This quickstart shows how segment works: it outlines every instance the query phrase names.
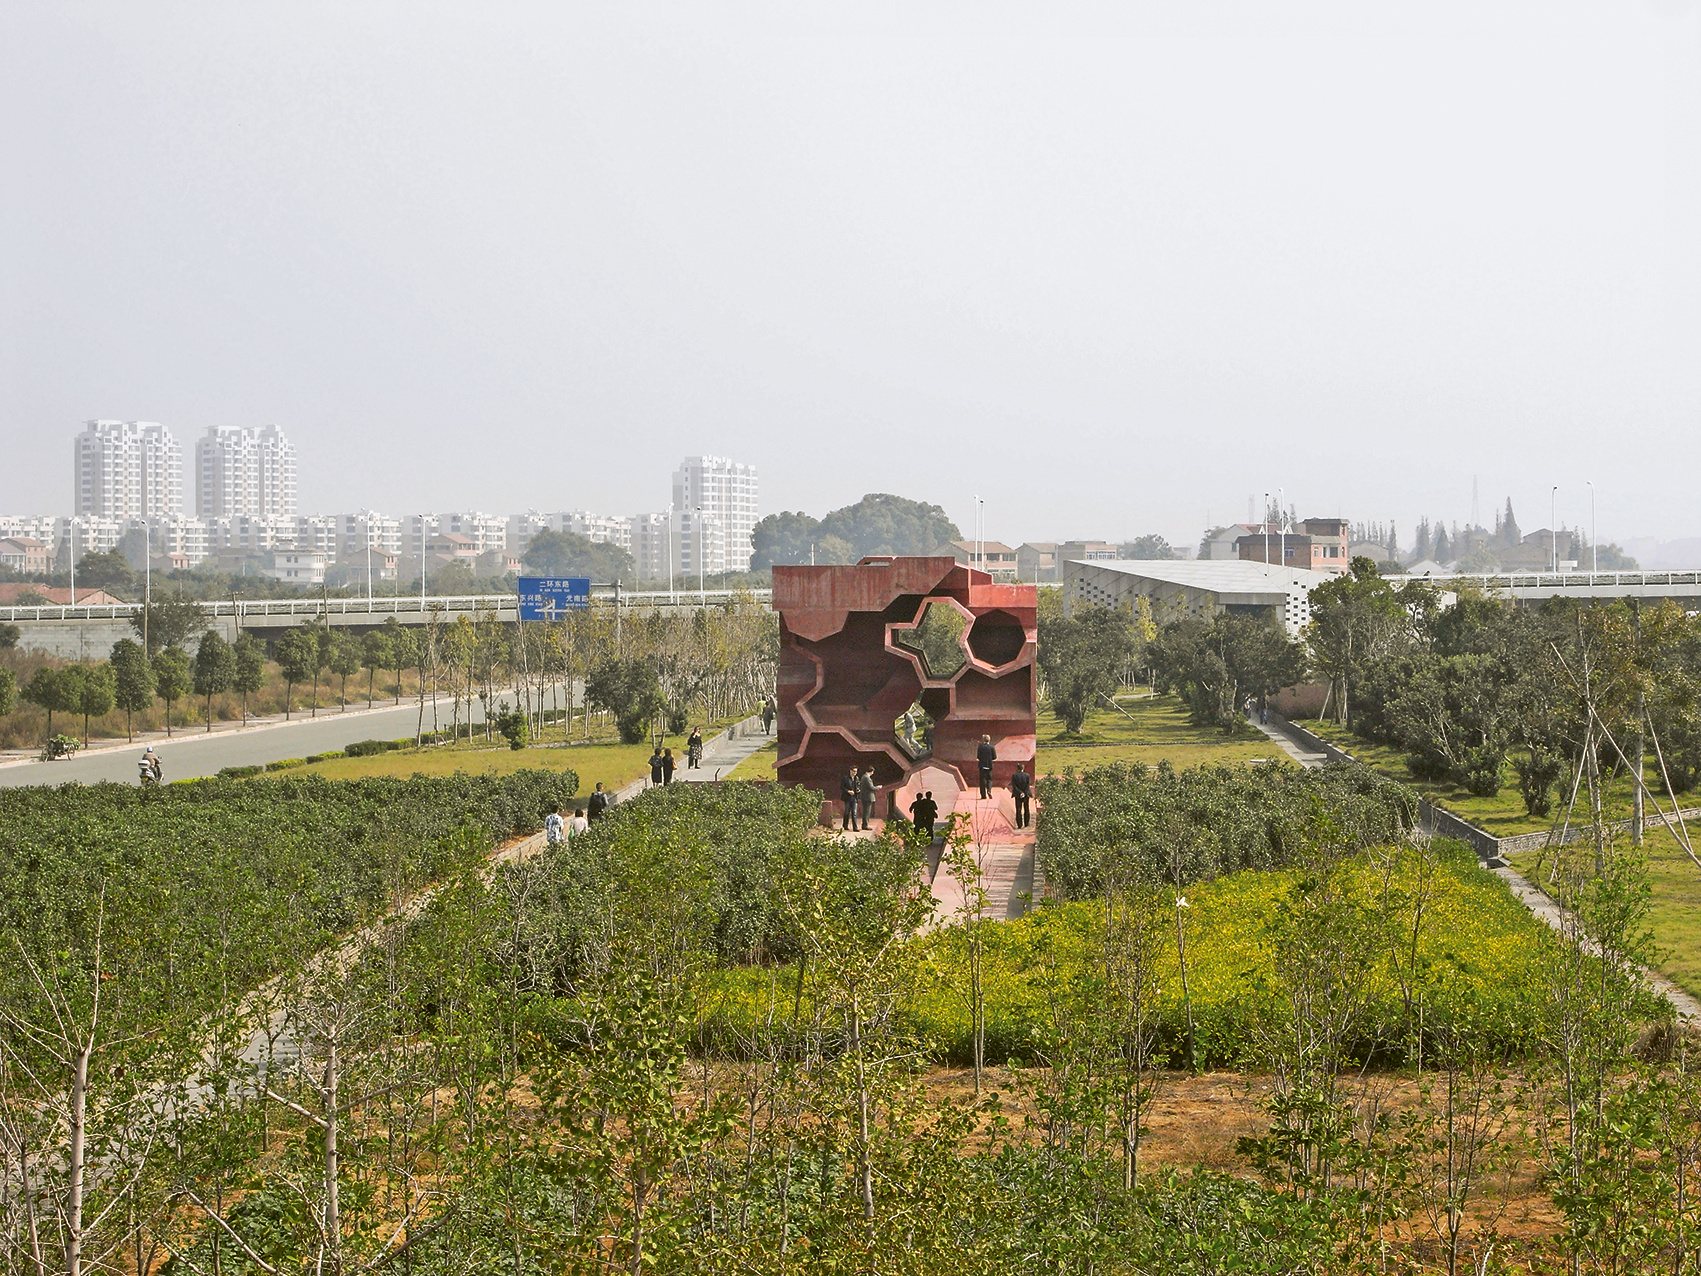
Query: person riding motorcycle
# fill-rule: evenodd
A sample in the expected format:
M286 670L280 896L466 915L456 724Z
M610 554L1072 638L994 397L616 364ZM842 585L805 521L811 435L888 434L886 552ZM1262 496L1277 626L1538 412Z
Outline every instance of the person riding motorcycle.
M157 785L163 782L163 772L159 756L150 745L138 761L139 773L139 782L142 786Z

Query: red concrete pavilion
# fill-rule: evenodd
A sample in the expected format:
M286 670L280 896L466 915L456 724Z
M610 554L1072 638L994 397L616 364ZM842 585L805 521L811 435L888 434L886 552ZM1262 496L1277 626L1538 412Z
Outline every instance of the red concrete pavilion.
M988 734L995 747L994 785L1005 788L1018 763L1034 764L1036 741L1037 588L1030 584L1003 584L948 557L870 557L852 566L774 566L773 605L780 615L777 775L781 781L819 790L827 804L837 804L840 778L850 766L873 767L879 792L874 810L882 816L905 812L914 790L932 788L944 812L952 811L956 792L975 788L978 744ZM934 722L931 753L906 744L897 723L918 702ZM928 636L930 656L917 649Z

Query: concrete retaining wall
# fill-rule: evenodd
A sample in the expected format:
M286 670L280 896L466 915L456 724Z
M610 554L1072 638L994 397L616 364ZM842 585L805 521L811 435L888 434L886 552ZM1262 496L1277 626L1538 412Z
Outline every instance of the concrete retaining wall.
M1498 838L1454 813L1420 797L1419 804L1419 823L1433 834L1467 842L1483 860L1493 861L1514 853L1540 849L1555 841L1571 844L1593 837L1593 825L1572 826L1561 840L1556 831L1543 831ZM1308 751L1321 753L1334 762L1358 762L1357 758L1315 733L1272 712L1269 721ZM1682 822L1701 818L1701 806L1676 810L1674 818ZM1615 831L1627 831L1632 823L1627 819L1607 823L1606 827ZM1662 827L1662 820L1650 810L1644 824L1650 829Z

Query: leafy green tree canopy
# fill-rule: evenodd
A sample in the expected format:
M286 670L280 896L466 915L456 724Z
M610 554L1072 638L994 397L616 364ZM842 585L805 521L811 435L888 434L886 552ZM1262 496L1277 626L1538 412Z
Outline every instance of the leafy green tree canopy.
M1123 559L1142 560L1154 560L1173 559L1180 556L1162 535L1154 534L1147 534L1119 546L1118 553Z
M1135 652L1137 639L1131 614L1118 608L1079 607L1071 617L1047 617L1040 621L1038 659L1045 682L1047 699L1069 733L1078 733L1087 715L1096 702L1115 693L1121 669Z
M137 607L129 620L138 637L145 636L150 660L156 657L163 647L182 647L191 636L206 629L209 619L206 609L184 592L179 591L169 594L157 594L151 605Z
M528 543L523 559L526 569L533 574L556 576L587 576L596 582L629 581L633 579L633 560L629 553L615 545L594 541L582 535L570 532L558 532L546 529L535 534Z
M127 590L135 584L135 573L129 561L119 548L103 551L92 551L85 553L77 563L76 574L78 585L111 590Z
M647 659L609 659L596 667L586 681L587 698L593 707L614 713L621 739L628 744L640 743L645 739L653 720L666 711L667 704L655 665Z
M941 507L882 493L871 493L854 504L832 511L819 521L800 511L769 515L757 523L752 533L752 570L763 570L776 564L809 564L813 545L816 563L854 562L869 554L933 555L950 541L961 539L961 533Z

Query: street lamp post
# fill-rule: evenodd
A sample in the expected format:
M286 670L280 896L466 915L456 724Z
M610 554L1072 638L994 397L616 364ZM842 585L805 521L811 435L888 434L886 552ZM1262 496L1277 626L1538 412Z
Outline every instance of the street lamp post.
M423 618L425 610L427 565L426 542L426 516L422 513L418 515L419 521L419 545L421 561L420 596L420 610Z
M1279 486L1277 507L1279 535L1278 556L1279 564L1286 568L1285 549L1285 526L1286 522L1285 501L1285 490Z
M1266 575L1269 564L1269 512L1268 491L1263 493L1263 509L1262 514L1265 557Z
M149 613L151 606L151 526L149 520L142 519L144 530L144 572L145 576L143 622L144 653L147 653Z
M703 523L703 508L699 505L694 508L698 543L696 556L699 564L700 604L706 606L706 591L704 584L705 555L704 551L706 538Z
M68 520L68 529L70 550L69 559L71 605L76 606L75 577L75 530L76 520L74 516Z
M1557 506L1556 502L1557 484L1551 489L1550 500L1550 539L1552 551L1551 556L1553 572L1557 573L1558 569L1557 546Z
M675 591L675 577L673 567L673 556L672 551L674 540L673 532L674 514L674 505L670 502L667 511L667 525L665 538L667 549L667 568L670 602L670 607L676 606ZM681 546L683 552L683 542Z
M1595 487L1592 481L1588 481L1590 496L1591 520L1591 575L1598 574L1598 536L1596 518Z
M371 552L371 515L369 510L363 519L366 544L366 567L368 579L368 609L370 614L372 608L373 594Z

